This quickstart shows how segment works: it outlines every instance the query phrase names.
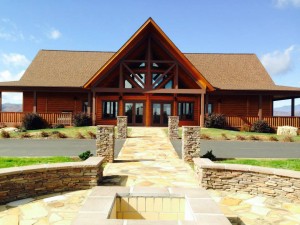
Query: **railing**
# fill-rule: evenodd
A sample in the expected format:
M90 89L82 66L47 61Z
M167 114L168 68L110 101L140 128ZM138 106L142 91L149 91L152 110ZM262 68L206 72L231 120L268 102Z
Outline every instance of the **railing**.
M73 125L72 124L73 117L72 113L37 113L50 124L61 124L69 126ZM0 126L1 124L12 125L20 125L24 116L27 113L21 112L0 112Z
M277 116L275 117L263 117L263 120L267 121L270 126L276 128L279 126L292 126L300 128L300 117L281 117ZM259 117L252 117L232 116L226 116L226 120L227 126L232 127L240 127L246 124L251 126L255 121L259 120Z

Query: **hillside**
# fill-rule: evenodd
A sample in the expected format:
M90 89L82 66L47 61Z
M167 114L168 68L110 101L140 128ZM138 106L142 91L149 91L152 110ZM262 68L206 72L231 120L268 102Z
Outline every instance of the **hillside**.
M2 111L5 112L21 112L22 110L22 104L17 104L6 103L2 104Z
M283 107L274 108L274 116L290 116L291 108L290 106L281 106ZM295 116L300 116L300 104L296 105L295 106Z

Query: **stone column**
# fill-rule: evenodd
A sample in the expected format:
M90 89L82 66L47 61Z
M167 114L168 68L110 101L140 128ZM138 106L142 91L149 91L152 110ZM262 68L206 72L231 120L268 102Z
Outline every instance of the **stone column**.
M178 133L179 116L169 116L168 119L168 136L170 140L174 139L178 139L179 138Z
M201 130L200 126L183 126L182 129L182 157L185 162L193 162L193 158L199 158L200 156L200 130Z
M101 157L105 157L104 162L113 162L114 158L114 126L112 125L98 125L97 127L97 131L96 150L96 155Z
M118 133L117 138L120 139L126 139L127 137L127 116L117 116L117 129Z

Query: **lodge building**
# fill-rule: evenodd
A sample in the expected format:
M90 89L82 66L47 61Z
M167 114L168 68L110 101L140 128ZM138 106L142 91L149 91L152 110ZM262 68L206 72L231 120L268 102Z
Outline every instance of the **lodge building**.
M92 115L94 125L103 124L116 124L116 118L119 114L128 116L128 125L135 126L166 126L170 115L179 116L180 125L198 125L203 126L205 115L211 113L221 113L225 115L229 126L239 126L244 123L250 123L258 119L266 119L275 126L284 123L300 127L300 119L294 116L294 99L300 97L300 88L281 86L275 84L255 54L218 54L182 53L155 22L150 17L117 52L66 51L56 50L40 50L20 80L8 82L0 82L0 104L1 102L1 92L23 92L23 113L33 112L41 114L48 118L52 115L58 115L53 123L57 123L60 116L83 112ZM282 99L291 99L292 104L291 115L288 120L273 117L273 101ZM5 114L0 108L0 123L11 122L18 119Z

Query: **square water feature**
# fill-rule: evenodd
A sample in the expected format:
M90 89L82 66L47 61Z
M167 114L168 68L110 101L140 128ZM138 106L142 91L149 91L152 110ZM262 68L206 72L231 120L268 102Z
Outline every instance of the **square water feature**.
M92 225L132 225L136 224L143 225L161 224L176 225L180 224L199 225L232 225L221 211L216 203L212 200L207 191L201 188L160 188L134 187L100 186L94 187L91 193L87 198L72 224L77 225L87 224Z

